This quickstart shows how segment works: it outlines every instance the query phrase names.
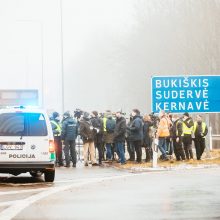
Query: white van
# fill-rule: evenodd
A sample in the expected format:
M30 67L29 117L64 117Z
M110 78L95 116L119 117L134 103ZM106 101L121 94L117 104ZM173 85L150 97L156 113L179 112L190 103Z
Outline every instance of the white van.
M14 175L18 175L21 173L29 172L34 177L44 174L45 180L47 182L53 182L55 175L55 152L52 129L49 119L45 111L37 109L26 109L22 107L17 108L0 109L0 173L9 173Z

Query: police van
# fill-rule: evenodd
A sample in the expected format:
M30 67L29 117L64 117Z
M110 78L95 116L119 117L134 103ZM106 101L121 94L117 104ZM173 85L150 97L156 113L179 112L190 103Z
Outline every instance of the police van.
M45 180L47 182L53 182L55 177L55 150L51 125L48 117L46 112L42 110L36 109L30 109L22 107L17 108L0 109L0 173L9 173L15 175L28 172L34 177L44 174Z

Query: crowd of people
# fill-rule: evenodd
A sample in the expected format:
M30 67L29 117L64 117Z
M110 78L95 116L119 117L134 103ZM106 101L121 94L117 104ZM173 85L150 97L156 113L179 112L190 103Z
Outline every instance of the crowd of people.
M84 165L87 166L91 163L94 166L101 166L103 161L110 162L115 161L123 165L130 161L137 163L147 162L151 161L153 156L152 145L156 144L161 153L160 160L164 161L171 160L173 153L177 161L193 160L194 158L192 147L193 141L195 146L196 154L196 159L200 160L205 148L205 137L208 132L208 128L201 115L197 115L195 122L187 112L182 115L172 114L161 111L158 116L151 114L146 114L142 116L138 109L133 109L128 120L120 110L113 113L108 109L104 114L99 114L96 110L90 113L81 111L73 116L69 112L65 112L61 121L59 113L54 112L50 118L54 136L54 140L56 152L56 165L61 166L70 167L71 163L74 168L77 164L76 147L76 140L79 135L83 143L83 149ZM145 158L143 158L142 151L145 151ZM96 149L99 154L96 155Z

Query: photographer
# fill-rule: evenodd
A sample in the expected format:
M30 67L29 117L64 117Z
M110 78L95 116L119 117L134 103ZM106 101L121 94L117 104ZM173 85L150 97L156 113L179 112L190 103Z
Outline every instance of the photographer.
M208 128L205 122L202 121L202 117L199 115L197 115L196 118L196 122L194 124L194 132L195 138L194 140L196 152L197 160L201 160L201 157L203 153L206 146L205 145L205 137L208 133Z

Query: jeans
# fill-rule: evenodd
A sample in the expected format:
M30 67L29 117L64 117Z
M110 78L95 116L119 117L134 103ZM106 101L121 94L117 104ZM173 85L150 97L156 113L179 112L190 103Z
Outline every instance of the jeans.
M72 160L74 166L76 163L76 155L75 144L75 140L66 140L64 144L65 144L64 149L66 164L66 165L70 165L70 160ZM71 159L70 157L71 154Z
M115 143L117 151L119 155L119 159L121 163L125 163L125 156L124 147L124 143L122 142L117 142Z
M107 149L106 158L109 160L113 159L112 158L112 144L110 143L106 143L106 151ZM114 152L113 151L113 153L114 153Z
M167 158L166 151L166 138L164 137L159 137L159 140L158 147L162 154L163 159Z

